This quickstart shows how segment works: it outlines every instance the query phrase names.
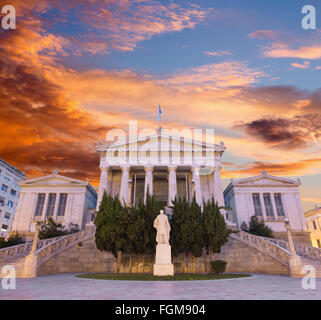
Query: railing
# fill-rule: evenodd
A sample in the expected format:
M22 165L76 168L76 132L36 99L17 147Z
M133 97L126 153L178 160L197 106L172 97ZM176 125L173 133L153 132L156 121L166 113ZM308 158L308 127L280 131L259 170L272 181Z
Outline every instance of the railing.
M241 240L253 247L273 257L283 264L287 266L289 265L288 260L290 253L288 249L283 247L276 243L268 241L267 238L260 237L243 231L239 231L238 233L232 233L230 236L232 239Z
M303 244L301 243L295 242L294 245L297 255L315 260L321 260L321 249ZM279 239L269 238L264 238L267 242L273 243L289 251L290 251L289 244L287 241Z
M28 241L28 242L18 245L8 247L0 249L0 262L9 259L17 257L21 257L25 256L31 252L33 242L32 241ZM55 237L57 238L52 238L41 240L37 242L37 250L38 250L56 241L62 237Z
M65 236L61 237L55 241L43 247L36 251L38 257L37 261L38 267L44 263L51 258L57 254L82 241L89 239L95 235L96 227L92 225L91 227L87 227L81 231Z

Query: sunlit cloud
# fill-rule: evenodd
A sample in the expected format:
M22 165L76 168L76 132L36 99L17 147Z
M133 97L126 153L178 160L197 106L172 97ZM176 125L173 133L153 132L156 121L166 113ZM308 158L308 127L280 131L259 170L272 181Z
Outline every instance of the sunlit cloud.
M214 56L230 56L233 54L229 51L205 51L204 53L205 55Z
M302 64L298 63L293 63L290 65L294 68L305 69L309 69L310 67L310 62L306 61L305 60Z

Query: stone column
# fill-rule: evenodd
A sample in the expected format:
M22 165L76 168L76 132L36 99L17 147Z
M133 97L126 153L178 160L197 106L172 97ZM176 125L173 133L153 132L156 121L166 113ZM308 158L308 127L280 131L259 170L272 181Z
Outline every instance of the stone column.
M302 262L301 257L297 255L295 249L291 232L289 222L287 219L285 222L285 224L290 250L291 256L290 254L289 258L290 276L296 278L300 278L304 276L303 272L302 271Z
M145 173L145 178L144 195L144 202L146 202L147 190L148 190L150 195L153 195L153 167L144 167Z
M172 205L172 202L175 198L177 194L177 183L176 174L177 166L171 166L169 167L168 168L169 173L168 184L168 204L169 206Z
M214 167L214 171L213 175L214 181L214 201L217 202L219 207L224 207L225 205L224 197L221 179L220 170L221 172L221 167ZM226 210L225 209L221 209L220 211L223 216L224 216L225 220L227 220L226 214Z
M193 187L195 193L196 201L200 206L202 206L202 202L201 187L199 172L200 168L198 167L192 167L192 177L194 185L194 189ZM194 195L195 194L191 195L194 196Z
M101 171L99 189L98 194L97 205L96 210L98 210L103 196L105 190L108 194L108 178L109 168L107 167L101 167L100 169Z
M122 168L121 166L122 173L121 184L120 188L119 197L120 201L125 205L128 203L128 199L129 181L129 173L130 167L128 166L123 166Z
M25 258L24 262L24 266L22 274L23 279L24 278L32 278L37 277L37 254L36 254L38 238L39 233L40 225L39 223L36 223L35 232L34 234L32 248L30 254Z

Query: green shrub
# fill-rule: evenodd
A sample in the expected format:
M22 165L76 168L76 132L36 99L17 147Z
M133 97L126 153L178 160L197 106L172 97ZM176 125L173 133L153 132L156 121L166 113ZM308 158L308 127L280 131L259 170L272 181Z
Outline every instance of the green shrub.
M75 233L79 231L79 226L76 224L71 223L69 226L69 229L65 229L65 226L60 223L56 223L53 219L52 217L48 217L46 221L41 225L38 238L41 240L51 238L63 236L73 233Z
M247 226L246 222L243 222L240 227L243 231L259 236L273 238L273 233L272 229L265 225L264 221L260 221L257 216L251 216L249 224L249 226Z
M223 260L215 260L211 262L211 267L212 273L214 273L216 275L224 273L226 270L227 262Z
M0 249L3 248L4 248L17 245L24 243L23 239L17 234L10 236L6 241L5 238L0 238Z

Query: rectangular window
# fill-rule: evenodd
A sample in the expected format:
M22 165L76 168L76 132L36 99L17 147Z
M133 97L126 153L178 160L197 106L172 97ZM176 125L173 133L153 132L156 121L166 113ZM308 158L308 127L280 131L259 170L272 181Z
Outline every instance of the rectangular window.
M2 184L1 189L2 191L7 192L8 186L4 184Z
M65 214L67 199L67 194L60 194L59 199L58 211L57 216L64 216Z
M13 208L13 202L9 200L8 203L8 207Z
M7 212L6 214L5 212L4 219L8 219L9 221L10 217L10 213Z
M55 205L56 199L56 194L49 194L47 209L46 216L53 216L54 212Z
M5 176L4 179L9 182L10 180L11 179Z
M45 198L45 194L38 194L37 204L36 205L35 216L42 216L43 207L44 207Z
M257 216L262 216L262 211L260 199L260 195L257 193L253 193L252 196L254 208L255 214Z
M282 200L281 194L280 193L276 193L275 195L274 193L274 197L277 211L278 216L285 216Z
M10 191L11 196L16 196L16 190L12 189L11 188L11 193Z
M2 197L0 197L0 205L4 206L4 201L6 200Z
M7 231L8 227L8 225L3 224L1 230L3 231Z
M312 221L313 223L314 230L317 230L317 227L315 221L314 220Z
M266 213L266 215L270 217L274 217L273 209L271 200L271 196L270 193L264 193L263 196L264 202Z

